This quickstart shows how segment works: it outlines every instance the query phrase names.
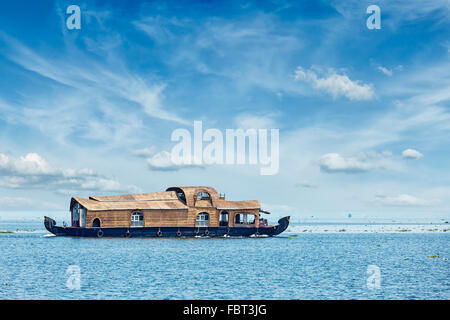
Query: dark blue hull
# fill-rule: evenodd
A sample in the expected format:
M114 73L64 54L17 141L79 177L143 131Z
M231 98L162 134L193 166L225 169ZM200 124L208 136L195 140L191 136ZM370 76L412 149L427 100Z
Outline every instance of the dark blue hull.
M252 227L182 227L121 227L99 228L91 227L87 228L71 227L58 227L52 218L44 217L44 225L48 231L58 236L85 237L173 237L226 237L224 236L237 237L264 236L275 236L286 230L289 224L289 217L285 217L279 220L277 226L259 227L260 228Z

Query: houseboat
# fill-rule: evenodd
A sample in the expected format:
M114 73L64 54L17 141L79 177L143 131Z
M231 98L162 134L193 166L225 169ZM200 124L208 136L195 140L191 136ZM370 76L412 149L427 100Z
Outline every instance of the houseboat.
M70 225L56 226L56 221L48 217L44 217L44 225L48 231L58 236L87 237L201 237L228 237L275 236L285 231L289 224L289 216L279 219L277 225L269 225L266 219L260 217L260 213L270 214L262 209L258 200L234 201L226 200L224 195L219 195L213 187L191 187L170 187L166 191L131 195L109 196L92 196L87 199L73 196L70 203L71 221Z

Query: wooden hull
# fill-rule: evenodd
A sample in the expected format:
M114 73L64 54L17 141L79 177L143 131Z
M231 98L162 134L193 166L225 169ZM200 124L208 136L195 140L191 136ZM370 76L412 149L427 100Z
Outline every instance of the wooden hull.
M91 227L87 228L71 227L63 227L57 226L54 220L48 217L44 217L44 224L47 230L57 236L86 237L174 237L227 237L225 236L236 237L265 236L275 236L286 230L289 224L289 217L284 217L278 221L279 224L275 226L259 227L195 227L119 227L99 228Z

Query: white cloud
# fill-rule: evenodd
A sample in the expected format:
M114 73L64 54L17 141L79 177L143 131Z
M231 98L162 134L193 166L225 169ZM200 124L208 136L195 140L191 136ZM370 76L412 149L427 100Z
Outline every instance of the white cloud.
M4 174L16 174L20 176L46 176L58 174L62 174L63 171L59 172L53 168L48 164L46 160L36 153L29 153L26 155L20 157L16 159L4 154L0 154L0 172Z
M25 156L22 156L14 162L9 163L19 172L30 175L41 174L52 174L54 171L47 162L47 161L40 156L36 153L29 153ZM6 159L7 163L9 159Z
M351 100L371 100L374 96L374 91L372 86L368 84L363 84L358 81L352 81L346 74L338 74L334 69L329 69L326 73L316 68L307 70L298 67L295 73L295 79L298 81L302 81L310 84L314 88L325 92L332 95L335 98L343 96Z
M175 171L179 170L183 168L203 168L204 166L193 164L177 164L173 162L171 157L171 153L167 151L162 151L157 153L153 156L147 159L147 163L150 170L161 171Z
M402 154L403 158L408 159L419 159L424 157L424 155L418 151L413 149L407 149L402 152Z
M437 200L427 200L420 198L407 194L399 194L401 195L394 196L376 195L375 202L385 205L390 206L430 206L438 204L441 201Z
M114 180L108 179L87 168L79 169L74 169L68 168L62 169L51 166L43 157L36 153L28 153L27 155L16 158L4 154L0 154L0 187L12 189L23 188L21 189L36 188L50 189L58 192L67 189L106 192L127 192L134 193L140 191L139 187L123 185Z
M235 117L235 123L237 128L248 129L265 129L278 128L273 118L275 118L275 115L269 115L265 116L249 114L241 114Z
M391 153L387 151L380 153L371 152L365 153L361 153L357 156L353 157L344 157L337 153L329 153L324 155L320 158L318 162L320 169L326 172L333 173L341 172L346 173L353 173L364 172L369 171L375 169L384 169L388 167L389 163L384 160L390 157Z

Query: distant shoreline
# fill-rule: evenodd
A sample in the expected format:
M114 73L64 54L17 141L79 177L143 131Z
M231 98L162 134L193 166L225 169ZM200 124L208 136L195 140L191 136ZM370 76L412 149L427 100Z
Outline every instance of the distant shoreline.
M450 233L450 224L444 223L426 223L428 224L413 223L335 223L328 224L324 222L322 223L297 223L290 225L285 232L290 234L311 233Z

